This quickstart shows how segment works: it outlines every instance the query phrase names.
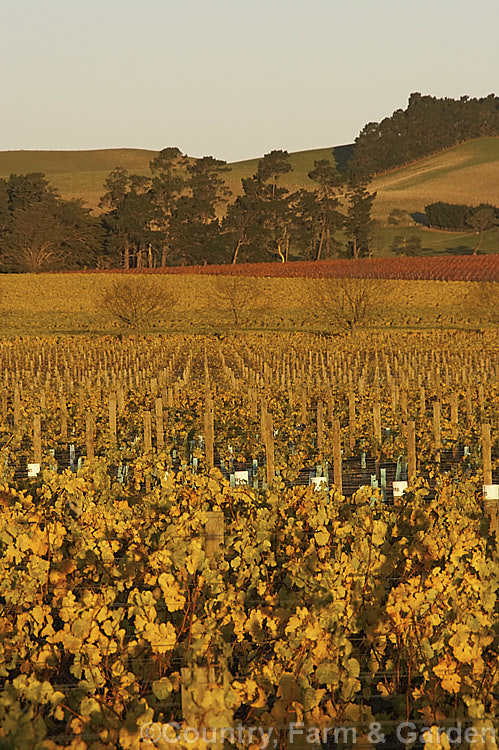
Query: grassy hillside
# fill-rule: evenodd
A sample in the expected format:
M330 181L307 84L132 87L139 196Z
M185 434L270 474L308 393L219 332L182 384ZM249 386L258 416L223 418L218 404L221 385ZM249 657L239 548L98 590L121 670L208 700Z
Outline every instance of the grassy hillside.
M486 138L459 145L433 156L426 158L406 167L402 167L375 179L372 185L378 194L375 206L375 213L377 218L384 220L395 207L411 212L421 212L427 204L440 200L452 203L476 205L483 202L495 204L499 203L499 138Z
M499 138L487 138L463 144L378 177L372 182L377 194L373 213L384 225L393 208L399 208L411 213L423 211L426 204L440 200L457 203L478 204L482 202L499 204ZM107 149L90 151L22 151L0 152L0 178L12 173L43 172L65 197L82 197L89 206L95 209L102 194L104 181L111 170L117 166L122 166L133 172L147 175L149 162L156 152L136 149ZM472 233L434 232L415 226L410 232L422 235L423 246L429 252L469 252L475 247L475 238ZM282 182L291 190L312 184L307 176L315 161L331 157L333 147L292 153L290 158L293 169ZM241 178L251 176L257 168L258 158L232 163L226 177L228 185L235 195L241 190ZM400 228L382 228L377 235L375 253L387 255L394 236L401 233ZM499 248L499 231L490 230L482 247L483 252L497 252ZM333 150L340 168L344 168L353 146L340 146Z
M89 207L95 209L103 192L103 184L110 171L119 165L137 174L149 174L149 161L156 155L157 151L134 149L103 149L84 151L14 151L0 152L0 177L7 177L12 173L42 172L57 188L62 196L70 198L81 197ZM330 158L333 151L333 147L292 153L291 158L293 170L287 177L286 186L293 191L307 184L312 185L306 174L313 168L314 160ZM232 163L226 176L227 182L234 195L241 191L241 179L252 175L256 170L259 158ZM352 146L348 145L334 148L335 157L340 168L344 168L351 152Z
M312 170L315 160L330 159L333 153L340 170L344 170L352 151L353 145L345 145L337 147L317 149L290 153L290 162L293 168L281 181L289 190L294 191L305 186L312 186L313 182L308 177L308 173ZM226 179L233 193L237 195L241 190L241 179L249 177L255 173L258 165L259 157L255 159L232 163Z
M0 152L0 177L7 177L12 173L22 174L32 172L42 172L59 191L61 195L67 198L82 198L89 207L96 208L103 193L104 182L110 171L116 167L121 166L136 174L149 174L149 162L157 152L138 149L104 149L102 150L76 151L8 151Z

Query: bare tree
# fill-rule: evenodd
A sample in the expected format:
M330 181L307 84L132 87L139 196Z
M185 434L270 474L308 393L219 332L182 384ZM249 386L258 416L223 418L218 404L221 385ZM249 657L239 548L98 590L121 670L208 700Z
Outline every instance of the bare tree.
M485 231L497 225L499 222L496 215L496 209L491 206L484 206L477 209L466 222L475 230L475 234L479 237L478 242L473 251L474 255L478 253L483 241Z
M335 278L333 279L323 279L318 281L317 298L322 312L339 327L344 329L353 330L374 320L377 316L381 307L382 299L379 280L373 279L343 278Z
M233 320L235 326L239 326L243 319L244 314L249 308L254 306L255 299L258 295L258 290L260 287L259 280L251 278L234 276L225 276L221 275L214 278L214 294L213 301L216 308L221 311L230 314Z
M106 289L100 301L100 308L111 315L134 333L135 341L137 345L140 332L147 328L154 320L162 317L170 311L176 305L176 299L174 294L155 279L135 278L131 279L119 279Z
M468 291L463 300L465 311L473 319L486 323L495 325L499 324L499 282L468 282Z

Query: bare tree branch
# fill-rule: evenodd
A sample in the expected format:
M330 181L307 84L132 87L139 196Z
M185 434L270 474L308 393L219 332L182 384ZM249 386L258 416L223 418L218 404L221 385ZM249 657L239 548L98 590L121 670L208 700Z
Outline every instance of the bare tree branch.
M106 289L100 301L99 307L118 320L126 327L133 331L137 343L140 331L148 327L153 320L162 317L172 309L176 303L175 295L170 291L166 289L155 279L119 279Z
M382 303L382 299L379 281L375 279L339 278L337 279L323 279L318 282L317 299L323 314L341 328L351 330L373 321L379 313Z

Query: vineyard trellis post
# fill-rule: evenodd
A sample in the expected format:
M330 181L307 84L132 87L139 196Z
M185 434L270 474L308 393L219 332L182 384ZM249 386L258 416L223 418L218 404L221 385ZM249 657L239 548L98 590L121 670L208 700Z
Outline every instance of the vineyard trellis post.
M333 442L333 481L340 495L342 494L342 463L341 440L341 436L340 423L338 419L334 419L332 424Z
M323 414L323 402L321 398L317 402L317 451L322 455L323 449L324 436L323 431L324 427Z
M157 450L159 451L163 450L164 446L164 436L163 413L163 401L162 397L157 397L155 400L155 413L156 435L156 440Z
M39 413L36 413L33 418L33 459L34 463L40 465L42 461L41 429L41 417Z
M417 466L416 461L415 425L415 421L410 419L407 423L407 478L409 483L416 475Z
M205 553L207 558L212 559L216 556L220 548L224 543L224 515L222 511L209 511L207 514L207 518L205 526Z
M481 428L481 442L483 473L483 499L484 513L488 516L490 521L489 528L489 533L495 533L497 538L499 528L498 520L499 502L499 485L492 483L492 477L491 436L491 428L489 423L482 423Z
M143 415L144 439L144 450L149 453L152 449L152 431L151 412L148 410L146 410Z
M85 428L85 437L87 460L93 460L95 455L94 450L94 420L92 412L88 410L86 413Z
M439 400L435 400L433 403L433 427L434 437L435 459L436 463L440 463L441 457L441 405Z
M355 447L356 435L355 433L356 429L356 421L355 398L355 394L351 389L348 394L349 420L349 446L351 451L353 451Z
M116 421L117 401L116 395L112 392L109 396L109 422L110 438L113 445L116 441L117 437L117 425Z
M211 393L207 388L205 395L204 427L205 452L207 468L211 470L214 466L214 417L213 402Z
M274 431L272 414L268 412L264 402L262 401L261 421L262 429L262 436L265 448L266 456L266 468L267 486L271 487L275 478L275 466L274 443Z

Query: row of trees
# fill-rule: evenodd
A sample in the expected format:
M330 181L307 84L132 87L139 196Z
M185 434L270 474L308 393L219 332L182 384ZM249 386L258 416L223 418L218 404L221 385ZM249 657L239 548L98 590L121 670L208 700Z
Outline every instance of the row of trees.
M103 222L108 240L107 249L113 264L125 267L163 266L175 264L257 262L272 260L286 261L296 257L319 259L342 253L354 257L369 255L374 223L370 214L375 195L369 192L364 181L349 182L338 172L334 159L316 161L309 175L315 187L290 192L282 180L292 169L288 153L280 150L272 151L261 159L254 175L242 180L242 191L233 202L224 178L227 167L225 162L209 157L191 160L177 148L163 149L150 163L151 177L131 175L121 168L114 170L107 179L101 205L106 211Z
M425 206L425 214L429 227L453 230L472 230L479 238L474 250L474 255L478 252L482 244L485 231L499 225L499 207L488 204L481 204L477 206L472 206L461 204L450 204L441 201Z
M499 136L499 98L492 94L483 98L471 98L464 96L458 100L425 96L417 92L410 95L406 110L399 109L379 123L372 122L365 125L356 140L352 158L349 163L349 168L356 174L362 176L373 175L424 157L443 149L471 139Z
M106 288L99 301L100 308L126 329L132 333L137 344L140 335L147 332L155 322L169 320L178 301L176 295L156 276L120 276ZM384 288L378 279L360 278L315 279L312 302L320 312L326 330L335 329L352 332L360 327L377 323L382 320L385 305ZM251 322L256 300L265 298L265 283L263 279L252 279L250 296L245 277L217 275L212 277L212 289L210 295L210 308L225 316L228 325L235 330ZM467 292L460 301L460 305L471 320L495 324L499 323L499 309L496 303L498 284L493 282L471 282Z
M165 148L150 163L150 176L132 174L119 166L110 173L105 183L105 192L100 201L101 215L95 216L79 202L62 200L41 174L13 175L7 180L0 180L0 250L3 271L34 271L91 267L141 268L183 264L254 262L274 260L285 261L298 257L317 260L338 255L357 258L372 254L371 242L374 228L371 212L375 194L368 191L366 181L349 180L338 172L334 159L316 161L309 175L313 187L290 192L282 180L292 169L288 152L272 151L261 159L254 175L242 181L242 192L233 201L225 180L227 164L210 156L197 159L189 158L177 148Z

